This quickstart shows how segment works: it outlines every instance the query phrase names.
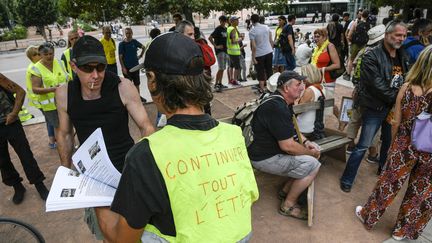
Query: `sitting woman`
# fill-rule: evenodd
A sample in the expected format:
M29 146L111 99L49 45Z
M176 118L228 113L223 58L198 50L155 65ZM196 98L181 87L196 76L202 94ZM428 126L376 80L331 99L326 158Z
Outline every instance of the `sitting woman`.
M321 97L325 98L326 94L324 88L321 84L322 76L320 70L310 63L306 65L301 67L301 72L303 76L307 77L306 81L305 79L306 88L303 94L300 98L298 104L300 104L312 102L316 102ZM310 111L299 114L297 118L300 131L310 140L320 139L315 136L319 135L314 133L318 132L313 130L320 130L315 128L315 122L317 118L321 122L323 127L323 111L315 110ZM317 117L317 113L322 115L321 117Z

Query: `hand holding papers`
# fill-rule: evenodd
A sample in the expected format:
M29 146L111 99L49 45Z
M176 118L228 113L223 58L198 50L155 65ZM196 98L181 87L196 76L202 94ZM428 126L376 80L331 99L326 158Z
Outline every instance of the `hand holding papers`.
M80 147L72 157L73 163L75 167L78 171L74 171L65 167L60 166L57 171L48 197L46 203L46 211L54 211L79 208L105 206L109 206L112 201L121 176L112 164L108 156L101 129L97 128L92 134Z

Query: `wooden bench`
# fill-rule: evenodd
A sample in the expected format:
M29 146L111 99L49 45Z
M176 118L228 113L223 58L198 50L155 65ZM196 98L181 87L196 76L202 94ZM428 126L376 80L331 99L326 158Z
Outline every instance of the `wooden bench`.
M325 155L336 159L341 161L346 162L346 146L351 140L347 138L345 134L339 131L327 128L324 129L325 137L319 140L315 140L314 142L321 146L321 156ZM307 194L308 210L308 225L310 228L313 224L314 193L314 180L308 188ZM300 114L309 111L314 111L319 110L321 106L320 102L316 102L306 103L293 106L294 114ZM324 101L324 106L325 108L334 106L334 99L328 99ZM232 117L228 117L218 120L227 123L232 123Z

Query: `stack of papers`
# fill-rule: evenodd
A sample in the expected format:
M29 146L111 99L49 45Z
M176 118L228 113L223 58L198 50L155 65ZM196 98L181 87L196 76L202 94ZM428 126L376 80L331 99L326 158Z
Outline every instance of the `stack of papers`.
M108 156L101 129L97 128L92 134L80 147L73 156L72 158L76 171L62 166L59 167L54 178L46 203L46 212L80 208L107 206L111 205L116 189L120 180L121 175L112 164Z

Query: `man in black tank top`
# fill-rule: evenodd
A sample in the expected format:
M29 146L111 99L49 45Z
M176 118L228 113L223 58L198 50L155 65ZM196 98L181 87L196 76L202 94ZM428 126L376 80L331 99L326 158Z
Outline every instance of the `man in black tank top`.
M76 42L71 60L71 67L77 75L73 81L58 88L56 92L56 102L59 115L59 133L58 148L62 165L70 168L73 149L73 126L76 132L81 145L99 126L102 130L107 150L110 159L118 171L122 172L126 153L133 146L134 142L129 132L128 121L129 114L139 127L142 137L147 136L155 131L142 104L136 88L131 81L119 77L115 74L105 70L106 66L106 60L102 45L98 40L91 36L84 36ZM86 210L86 220L91 230L99 240L103 238L99 231L96 220L90 210Z

